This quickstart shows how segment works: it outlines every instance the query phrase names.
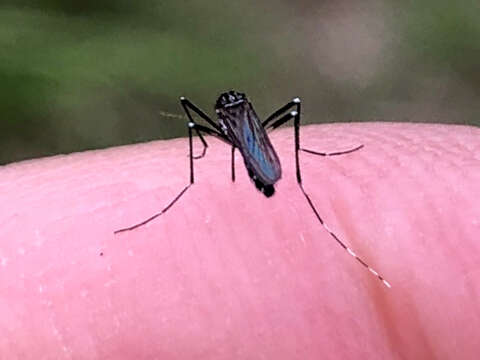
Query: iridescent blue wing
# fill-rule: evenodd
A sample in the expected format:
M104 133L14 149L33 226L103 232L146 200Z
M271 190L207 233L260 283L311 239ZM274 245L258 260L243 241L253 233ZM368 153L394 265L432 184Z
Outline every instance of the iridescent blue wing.
M265 185L272 185L280 179L281 175L281 167L279 159L269 139L267 134L253 108L250 102L245 99L244 101L229 107L220 109L217 112L227 134L234 145L241 153L250 176L254 181L256 180Z

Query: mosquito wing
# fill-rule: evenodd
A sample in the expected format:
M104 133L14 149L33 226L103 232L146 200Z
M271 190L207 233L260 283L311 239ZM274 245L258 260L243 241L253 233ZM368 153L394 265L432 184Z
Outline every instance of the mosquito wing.
M221 109L219 115L221 122L226 129L227 134L234 145L241 153L250 176L255 179L256 178L262 183L266 185L272 185L280 179L281 175L281 167L279 159L269 139L267 134L253 108L250 102L246 100L230 107Z

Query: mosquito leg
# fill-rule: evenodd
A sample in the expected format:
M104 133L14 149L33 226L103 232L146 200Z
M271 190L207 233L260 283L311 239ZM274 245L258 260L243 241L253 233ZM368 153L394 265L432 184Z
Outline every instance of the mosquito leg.
M274 124L270 125L269 124L277 118L277 119L282 115L284 115L287 111L288 110L296 106L296 110L299 114L300 113L301 101L299 98L295 98L280 108L270 115L267 119L262 122L262 126L266 129L275 128L281 125L282 124L274 126L276 122L275 120Z
M192 155L193 159L199 159L204 157L206 153L208 146L208 145L205 139L202 134L202 132L208 135L211 135L216 137L228 143L229 143L228 139L222 134L213 129L211 129L205 126L201 125L198 124L192 121L190 121L188 125L190 127L194 130L200 139L202 143L203 147L202 153L200 155L194 156ZM194 125L189 125L192 124Z
M194 167L193 144L193 140L192 131L194 130L199 136L201 138L204 145L204 152L201 156L203 157L205 155L205 151L208 146L205 140L201 134L201 132L221 137L225 141L224 135L217 134L216 130L211 129L207 127L197 124L193 120L188 123L189 147L190 171L190 183L167 205L164 209L145 220L129 227L124 228L114 231L114 235L126 231L130 231L142 226L145 225L163 214L171 208L185 193L194 183Z
M198 129L196 129L195 128L197 135L201 141L203 146L202 152L200 155L196 155L196 156L192 154L192 158L196 160L196 159L200 159L204 157L205 156L207 151L208 145L206 141L203 136Z
M380 280L386 286L390 288L391 286L380 274L371 267L339 238L328 226L324 221L319 214L312 201L308 194L306 193L302 183L300 170L299 157L298 155L300 150L300 138L299 134L300 130L300 113L296 113L294 121L295 141L296 163L296 167L297 179L299 186L309 205L313 211L318 220L323 227L337 243L353 257L362 265ZM363 145L361 146L349 151L350 152L360 149Z
M313 211L318 220L323 227L330 235L343 249L347 251L348 254L352 256L362 265L380 280L382 281L384 285L390 288L391 286L387 280L371 267L360 257L350 248L342 241L339 238L328 226L323 220L320 216L308 194L305 191L302 183L299 183L299 186L309 205Z
M181 104L185 111L189 120L193 122L193 119L189 110L189 109L196 113L196 114L202 118L219 133L220 133L221 135L222 131L218 124L217 124L207 115L199 108L187 99L185 97L181 97L180 100Z
M301 111L301 101L299 98L295 98L283 106L270 115L267 119L262 122L262 126L267 129L274 129L278 127L286 121L281 122L274 121L277 118L288 110L296 106L296 110L300 115ZM347 154L359 150L365 146L361 145L351 149L343 151L331 152L328 153L324 152L319 152L303 148L299 148L299 150L312 154L322 156L333 156ZM270 124L273 120L275 123Z
M145 220L132 226L114 231L114 234L116 234L127 231L130 231L142 226L145 225L158 217L163 214L171 208L180 198L193 184L194 183L191 183L185 187L164 209Z
M220 127L207 115L199 108L187 99L185 97L181 97L180 100L182 106L190 122L195 124L192 116L190 110L192 111L203 119L210 125L214 128L214 129L203 126L196 124L195 130L201 141L203 146L202 154L193 157L193 159L199 159L204 157L206 153L208 145L205 140L200 131L202 131L209 135L212 135L218 137L223 140L225 140L225 137L221 131Z
M232 182L235 182L235 146L232 145L231 156L231 168Z
M348 150L333 152L326 153L324 152L319 152L306 149L302 148L298 149L305 152L308 153L321 156L334 156L348 154L353 152L359 150L365 146L363 144Z
M321 217L309 195L305 191L302 181L299 158L300 144L300 106L297 106L298 111L293 111L276 120L267 127L275 129L293 118L294 122L295 153L296 175L298 184L303 194L318 220L323 227L338 244L374 275L388 287L391 287L391 285L350 248L342 241L339 238L328 226ZM362 144L361 146L346 152L335 153L331 153L331 155L339 155L344 153L353 152L364 146ZM272 118L274 118L276 113L273 113ZM284 108L287 108L288 103Z

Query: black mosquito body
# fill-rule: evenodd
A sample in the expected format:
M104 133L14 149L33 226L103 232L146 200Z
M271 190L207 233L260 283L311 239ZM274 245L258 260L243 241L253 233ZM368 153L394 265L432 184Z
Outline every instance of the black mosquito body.
M234 92L230 92L221 95L217 101L215 108L218 119L218 123L222 131L234 149L238 149L242 156L249 176L255 184L256 188L262 192L265 196L269 197L274 194L274 185L281 177L281 168L280 161L276 152L271 143L266 131L255 112L250 102L246 99L244 94Z
M190 169L190 183L162 210L144 221L129 227L115 231L117 233L133 230L148 223L163 214L173 206L194 183L194 160L204 157L208 146L203 134L214 136L231 146L231 171L232 181L235 181L235 150L238 149L242 157L249 176L257 189L267 197L272 196L275 192L275 184L281 177L282 172L279 158L269 139L267 131L276 128L293 119L294 129L296 177L297 183L319 222L338 244L387 286L391 287L389 283L339 239L337 235L328 227L320 216L309 195L305 192L302 181L299 158L300 151L319 156L332 156L348 154L363 148L363 144L350 150L325 153L306 149L300 147L300 124L301 102L299 98L295 98L277 110L261 122L252 105L243 93L230 91L220 95L215 105L215 110L218 121L214 121L199 108L184 97L180 97L181 104L189 120L188 125ZM202 154L193 156L193 130L197 134L203 146ZM207 122L209 126L201 125L194 121L191 111Z

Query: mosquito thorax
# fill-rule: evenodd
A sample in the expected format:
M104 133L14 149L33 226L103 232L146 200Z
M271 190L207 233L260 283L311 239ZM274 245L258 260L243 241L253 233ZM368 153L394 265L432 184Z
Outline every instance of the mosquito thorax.
M223 109L240 104L246 101L247 99L244 93L242 93L231 90L220 95L215 105L215 110L222 109Z
M231 90L227 92L221 94L218 98L215 104L215 111L218 118L218 123L224 134L228 135L228 128L224 121L228 120L228 121L232 126L236 127L238 119L242 118L242 114L245 110L248 103L248 99L247 99L245 94Z

